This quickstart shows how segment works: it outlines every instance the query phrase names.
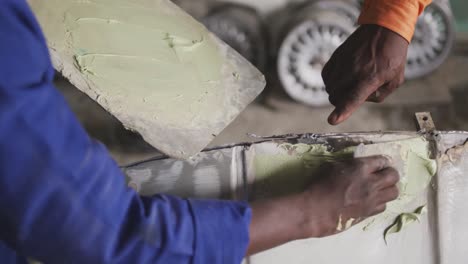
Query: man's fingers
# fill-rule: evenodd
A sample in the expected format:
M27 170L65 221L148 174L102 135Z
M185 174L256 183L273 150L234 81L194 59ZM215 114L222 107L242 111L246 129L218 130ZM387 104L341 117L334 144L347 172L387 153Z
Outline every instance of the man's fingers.
M375 183L375 188L379 190L386 189L394 186L399 182L400 178L398 171L393 168L389 167L375 173L375 178L376 176Z
M328 122L332 125L336 125L348 119L367 99L380 85L379 83L374 83L367 81L362 82L355 87L350 90L351 92L341 95L342 97L337 104L335 109L329 117Z
M325 84L328 89L328 86L332 81L336 79L341 79L339 78L335 78L342 75L344 69L345 71L346 67L338 67L341 65L336 63L336 62L343 61L342 56L342 50L341 46L339 47L338 47L324 66L324 67L321 74Z
M329 94L329 100L332 105L337 105L339 97L343 95L344 91L349 87L352 80L352 76L348 76L342 72L337 70L328 74L329 77L323 77L326 92Z
M380 204L385 204L389 202L393 201L399 197L399 191L397 187L395 186L388 188L380 191L378 197L376 198L379 205Z
M328 118L328 123L332 125L337 125L343 121L341 120L345 121L344 120L341 116L342 115L340 110L337 109L339 108L335 108L333 112L332 112ZM332 102L332 99L329 101Z
M347 87L349 87L352 82L351 80L344 77L342 78L338 78L327 83L326 86L326 90L329 95L329 100L332 105L337 106L339 105L341 99L345 93L347 89Z
M366 172L371 173L376 173L384 170L392 166L392 162L390 157L379 155L377 156L372 156L368 157L360 158L359 159L362 163L366 165Z
M398 79L392 81L387 83L378 89L373 93L371 94L367 100L369 102L380 103L382 102L392 93L400 86L399 81Z
M386 209L386 205L387 204L384 203L380 204L373 208L374 209L370 212L369 216L377 215L378 214L383 213Z
M331 80L332 78L334 68L333 65L333 61L330 59L324 66L324 67L321 74L322 76L322 78L325 84ZM326 86L327 88L327 85Z

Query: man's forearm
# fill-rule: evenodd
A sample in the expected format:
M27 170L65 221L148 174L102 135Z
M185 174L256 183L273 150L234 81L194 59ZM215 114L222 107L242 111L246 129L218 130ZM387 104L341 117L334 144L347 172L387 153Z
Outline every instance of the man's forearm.
M214 263L238 264L244 256L248 242L248 225L250 221L250 209L245 203L233 202L189 200L168 196L141 197L127 186L123 174L102 145L90 139L52 83L54 74L45 42L38 25L24 0L1 0L0 5L0 89L0 170L0 240L22 255L32 257L46 263Z
M264 201L257 202L252 204L252 218L250 226L250 242L247 255L251 255L269 249L291 241L303 238L305 236L304 231L304 213L301 207L304 203L302 194L298 194L285 197Z

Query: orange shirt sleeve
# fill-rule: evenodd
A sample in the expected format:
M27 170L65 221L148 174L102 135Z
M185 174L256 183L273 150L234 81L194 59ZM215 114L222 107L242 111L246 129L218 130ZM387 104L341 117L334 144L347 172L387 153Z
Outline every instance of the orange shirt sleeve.
M358 23L361 25L366 24L377 24L393 31L399 34L410 42L414 34L415 26L419 15L423 12L424 8L432 2L432 0L365 0Z

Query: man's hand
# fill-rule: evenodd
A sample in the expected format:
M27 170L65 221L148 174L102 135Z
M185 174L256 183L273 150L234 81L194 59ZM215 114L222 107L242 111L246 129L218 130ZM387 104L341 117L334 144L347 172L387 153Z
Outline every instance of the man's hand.
M404 82L404 72L409 44L406 39L394 32L378 25L362 25L337 49L323 69L322 75L329 97L330 102L336 107L333 113L329 117L328 122L333 125L337 125L350 117L354 111L367 100L373 102L381 102Z
M250 227L250 242L248 255L254 254L294 240L315 237L322 237L336 234L370 216L383 212L387 203L398 197L398 190L396 184L399 180L398 172L390 166L390 160L382 156L377 156L366 158L356 159L324 165L317 175L313 176L314 181L308 189L302 193L272 200L252 204L253 217Z
M309 225L306 232L309 236L320 237L332 235L345 230L346 228L356 224L368 217L378 214L384 211L386 207L386 203L396 199L399 194L398 188L396 186L399 180L399 176L398 171L390 167L390 159L382 156L366 158L356 159L342 162L325 164L320 170L317 181L313 184L305 194L306 198L306 203L304 211L306 216L305 225Z

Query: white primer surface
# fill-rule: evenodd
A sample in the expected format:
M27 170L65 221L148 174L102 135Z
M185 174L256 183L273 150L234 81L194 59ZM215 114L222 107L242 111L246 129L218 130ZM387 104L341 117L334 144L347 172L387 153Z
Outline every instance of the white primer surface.
M433 199L433 191L430 184L436 168L435 161L429 158L429 143L422 137L412 137L407 139L358 146L354 152L354 156L361 157L376 155L386 155L391 157L395 166L401 174L400 183L400 197L387 205L387 210L383 213L367 219L360 223L348 229L351 223L337 222L337 229L347 230L334 236L316 239L315 238L292 242L268 251L249 257L249 263L258 264L285 263L303 264L316 263L324 264L347 263L371 264L378 263L410 263L433 264L437 263L434 235L436 228L434 220L437 213ZM304 159L302 152L294 153L272 143L263 143L255 146L255 161L266 155L276 164L278 155L288 162L281 165L287 167L300 166ZM384 239L385 230L391 226L399 216L405 213L413 212L422 206L427 206L428 212L419 216L419 221L405 222L405 228L394 234L390 234ZM287 182L295 183L294 177L311 175L311 172L305 169L298 169L294 174L287 174L289 181L283 181L281 190L290 187ZM270 168L274 165L255 166L255 177L265 175L275 175L257 169ZM318 154L317 161L323 160L323 155L334 155L314 147L312 150ZM290 156L298 155L303 157L296 162L296 158Z

